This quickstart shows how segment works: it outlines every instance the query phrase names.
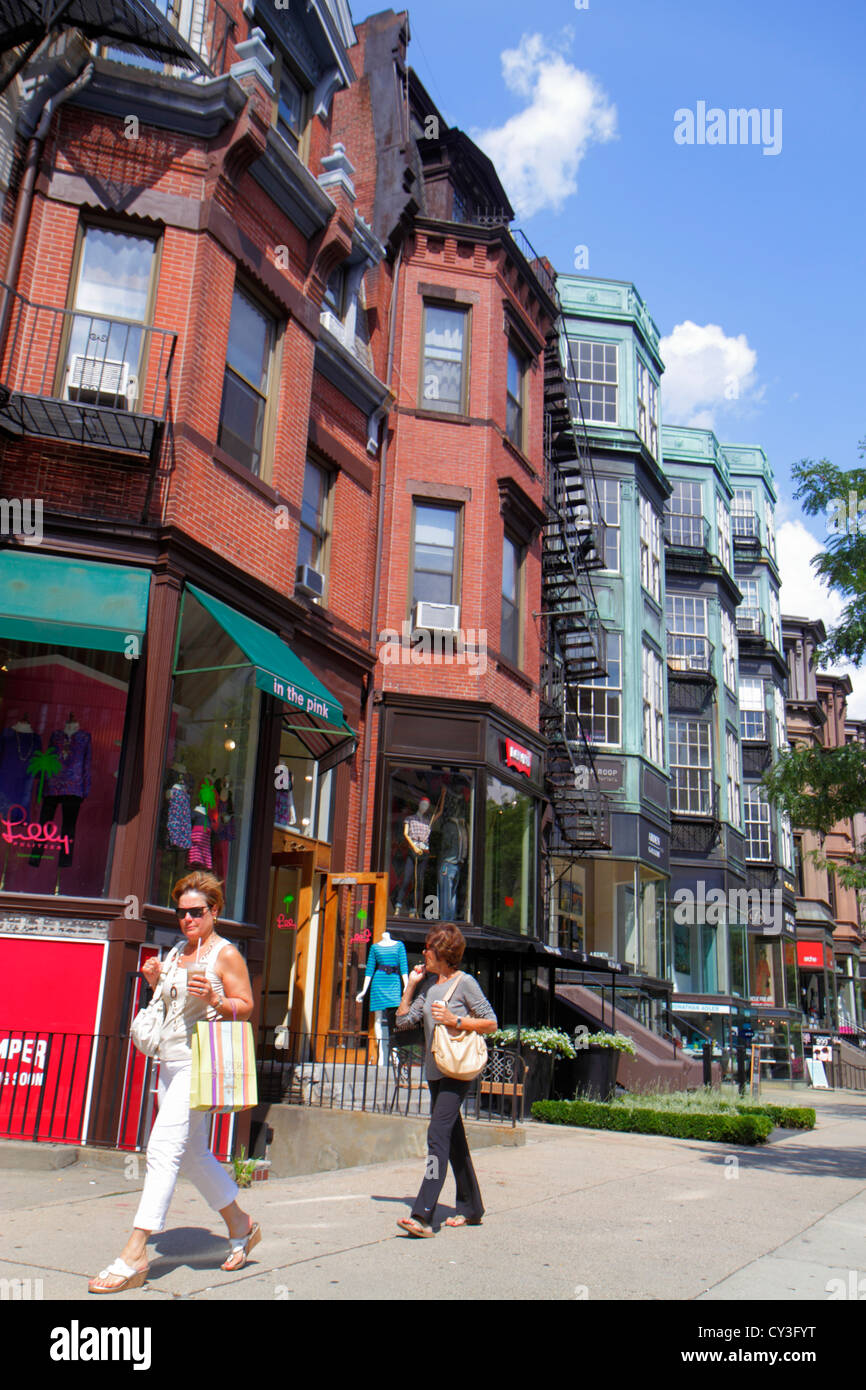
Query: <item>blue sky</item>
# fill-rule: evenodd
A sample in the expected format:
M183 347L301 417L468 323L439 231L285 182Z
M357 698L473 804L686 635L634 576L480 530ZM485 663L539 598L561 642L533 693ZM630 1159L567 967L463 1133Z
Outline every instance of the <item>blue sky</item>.
M840 605L811 581L803 559L824 541L821 521L803 518L791 492L790 464L803 457L828 457L841 467L853 467L866 429L864 275L866 252L863 163L866 8L844 0L734 0L714 5L700 0L598 0L539 0L414 0L410 8L410 61L449 121L471 134L494 158L524 231L559 270L573 269L576 246L587 247L590 274L634 282L665 339L662 411L667 422L711 425L722 440L761 444L774 468L780 495L782 610L833 619ZM756 108L769 112L765 144L782 144L777 154L764 154L762 144L679 144L674 140L675 112L708 108ZM866 717L866 673L861 671L855 712ZM379 7L354 5L356 21Z

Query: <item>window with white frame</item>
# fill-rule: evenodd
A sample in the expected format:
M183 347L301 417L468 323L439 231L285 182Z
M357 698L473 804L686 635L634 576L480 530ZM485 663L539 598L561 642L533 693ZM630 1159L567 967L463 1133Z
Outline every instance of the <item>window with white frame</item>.
M568 374L575 379L585 420L609 424L617 424L617 394L618 372L617 345L570 338Z
M774 686L774 703L776 746L776 753L787 751L788 745L785 698L779 686Z
M723 498L718 493L716 497L717 510L718 550L719 558L726 569L731 572L731 523L728 508Z
M775 590L771 589L770 594L770 633L772 644L778 651L782 651L780 606L778 594Z
M658 386L648 368L638 355L637 361L638 405L638 432L652 455L656 458L658 450Z
M721 607L721 624L723 664L723 678L726 687L734 693L737 688L737 647L736 630L733 618L725 607Z
M731 511L732 528L734 537L752 537L756 535L756 518L754 506L754 496L751 489L735 488L733 496Z
M662 661L653 649L644 643L642 649L643 719L643 751L645 756L658 767L664 767L664 670Z
M710 648L707 633L707 601L704 597L666 593L667 656L673 669L705 671L710 670Z
M739 829L742 820L741 803L741 765L739 741L734 733L729 728L726 732L726 761L728 812L729 822Z
M746 844L745 849L746 859L767 862L772 861L772 844L770 807L761 788L754 784L746 784L743 793L744 831Z
M578 685L578 715L587 738L591 743L609 747L618 747L621 741L622 685L622 639L621 634L606 632L606 659L607 675Z
M714 810L712 798L712 762L710 725L704 721L674 718L669 723L669 754L671 777L671 810L682 814L711 815Z
M794 839L791 822L787 812L781 811L780 816L781 848L781 861L784 868L793 874L794 868Z
M767 738L764 687L763 681L759 678L741 677L739 685L739 696L741 736L744 740L763 741Z
M620 484L618 480L609 478L600 478L597 483L600 513L605 525L604 548L604 569L616 572L620 570Z
M701 484L680 479L673 479L673 492L666 504L666 530L668 539L672 545L698 549L704 545L705 526L704 511Z
M661 602L661 532L659 516L648 499L639 493L640 523L640 548L641 584L657 602Z
M765 521L767 541L767 548L772 558L776 559L776 546L775 527L774 506L771 498L765 498L764 503Z
M739 630L748 633L763 635L764 629L764 614L761 607L759 585L758 580L751 578L742 578L737 576L736 582L742 593L743 599L742 604L738 607L736 616Z

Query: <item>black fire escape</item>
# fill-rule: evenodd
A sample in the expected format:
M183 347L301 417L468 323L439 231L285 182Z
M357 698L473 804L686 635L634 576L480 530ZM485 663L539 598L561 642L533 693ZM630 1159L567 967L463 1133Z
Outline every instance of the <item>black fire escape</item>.
M573 376L563 372L558 336L551 337L545 350L545 427L546 483L542 584L545 643L542 678L541 729L548 742L547 789L554 817L547 845L548 854L567 859L610 846L610 817L608 800L599 787L592 750L578 716L578 684L606 675L604 632L599 622L590 573L604 564L604 528L581 407Z

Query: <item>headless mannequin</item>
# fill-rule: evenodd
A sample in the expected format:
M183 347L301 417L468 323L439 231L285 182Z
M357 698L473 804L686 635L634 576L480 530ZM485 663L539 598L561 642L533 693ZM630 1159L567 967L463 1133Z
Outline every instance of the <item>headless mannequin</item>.
M387 1065L388 1057L390 1050L390 1031L387 1020L388 1010L377 1010L373 1012L374 1026L374 1032L377 1042L378 1067L383 1067ZM386 931L379 940L378 944L385 948L395 947L399 944ZM372 976L366 978L362 989L356 996L356 1002L361 1003L364 999L370 986ZM408 974L401 974L404 992L408 983Z

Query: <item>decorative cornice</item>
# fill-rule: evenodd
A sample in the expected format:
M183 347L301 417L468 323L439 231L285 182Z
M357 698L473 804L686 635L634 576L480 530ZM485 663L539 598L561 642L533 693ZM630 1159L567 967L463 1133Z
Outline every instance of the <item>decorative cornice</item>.
M544 511L528 496L514 479L509 476L502 476L497 479L500 499L500 511L506 522L525 545L529 545L545 524L546 518Z
M368 431L367 451L374 454L378 448L378 424L382 417L381 413L389 407L392 397L388 387L362 365L323 324L316 347L315 368L367 417Z
M230 74L204 81L160 74L97 58L92 80L69 104L124 119L132 110L143 125L169 130L203 140L211 140L238 117L247 99L243 89Z
M327 225L335 211L335 204L284 139L273 128L268 131L266 150L251 168L252 176L277 205L292 221L306 238L310 239Z

